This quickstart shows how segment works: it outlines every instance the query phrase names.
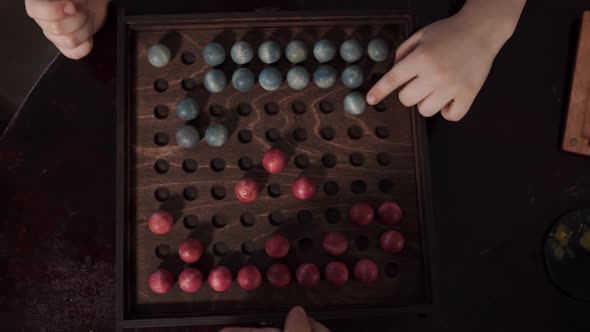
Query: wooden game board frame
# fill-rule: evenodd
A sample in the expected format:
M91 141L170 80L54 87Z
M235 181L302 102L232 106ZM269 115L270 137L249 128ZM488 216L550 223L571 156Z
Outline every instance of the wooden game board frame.
M281 326L285 311L251 312L226 312L222 315L182 317L136 317L129 309L130 303L129 296L130 282L126 277L129 273L129 261L132 254L131 241L128 220L131 216L130 184L129 169L131 162L128 151L130 147L130 110L132 100L128 85L131 74L129 42L134 29L148 30L173 29L185 29L190 27L193 21L200 20L199 26L204 28L242 26L254 25L254 19L262 17L279 21L282 25L287 21L300 22L310 18L316 20L321 17L349 22L356 20L365 20L369 17L376 22L399 23L404 25L406 38L413 31L412 18L408 15L392 12L367 12L361 13L346 12L342 13L286 12L260 13L241 13L127 16L122 10L118 13L117 52L117 166L116 183L117 233L116 320L117 330L146 327L262 323ZM433 253L433 222L427 140L425 121L417 112L412 112L413 135L416 169L418 202L423 250L423 261L426 291L429 304L405 307L359 306L353 308L312 310L311 314L315 319L362 318L374 316L411 315L429 315L435 312L436 289L432 276L435 269L431 258Z

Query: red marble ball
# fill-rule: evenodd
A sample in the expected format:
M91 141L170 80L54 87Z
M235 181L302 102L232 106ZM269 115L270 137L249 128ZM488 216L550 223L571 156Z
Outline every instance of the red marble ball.
M380 237L380 244L384 251L388 253L400 253L403 249L405 244L405 240L403 234L398 231L394 230L388 230L383 233Z
M301 200L306 200L311 198L316 192L316 186L314 182L309 178L305 176L301 176L293 181L291 188L293 195L297 198Z
M258 184L254 180L250 179L242 179L236 183L234 192L239 201L246 203L252 202L256 199L259 191Z
M390 201L384 201L380 206L378 210L379 219L380 219L382 223L389 225L394 225L400 222L402 215L402 210L400 206L396 202Z
M296 278L299 284L306 288L312 288L318 285L320 280L320 272L318 268L315 264L309 263L300 264L296 270Z
M343 286L347 282L349 277L349 273L348 269L344 263L337 261L332 261L325 266L324 273L325 277L328 282L333 285L338 287Z
M174 278L171 272L167 270L163 269L158 269L150 276L149 281L149 286L151 290L155 293L160 294L164 294L168 292L172 287L174 283Z
M158 210L151 215L149 219L148 224L150 231L156 234L160 235L168 233L172 229L173 223L173 217L168 211Z
M204 250L201 242L196 239L188 238L181 243L178 248L178 254L181 259L182 260L187 263L193 263L198 261L202 255Z
M252 290L257 288L261 285L262 281L262 277L260 272L258 268L252 265L248 265L241 268L238 273L237 278L238 284L244 289L248 290Z
M367 203L356 203L350 208L349 213L349 217L352 222L358 225L362 225L362 226L370 224L374 220L374 215L373 208Z
M269 173L273 174L281 172L284 168L287 162L287 157L285 153L281 150L277 148L272 148L265 152L263 157L262 162L264 169Z
M178 283L181 289L185 292L189 293L193 293L197 291L202 288L203 282L203 276L199 269L190 267L186 267L180 274L178 278Z
M341 255L346 252L348 245L348 240L345 234L339 231L332 231L327 233L326 233L323 239L322 245L324 250L329 254L335 256Z
M291 274L289 269L287 265L280 263L275 263L269 267L266 273L266 277L270 285L274 287L281 288L288 286L291 280Z
M372 260L368 259L361 259L355 264L354 269L354 273L355 279L362 283L368 284L375 282L378 278L378 269L376 264Z
M208 281L209 285L214 291L221 292L228 290L231 286L233 281L233 277L231 271L227 267L223 266L219 266L212 269L208 277Z
M290 244L289 239L284 236L280 234L275 234L266 240L265 246L265 250L268 256L274 258L281 258L286 256L289 252L290 248Z

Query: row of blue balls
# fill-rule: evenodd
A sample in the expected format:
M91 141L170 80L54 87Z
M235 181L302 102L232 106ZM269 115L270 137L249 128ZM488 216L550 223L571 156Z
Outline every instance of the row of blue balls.
M329 65L320 65L315 71L313 75L313 80L316 85L324 90L332 87L337 82L338 76L336 69ZM268 91L273 91L278 89L281 85L283 81L282 75L280 71L273 67L266 67L260 73L258 77L258 81L262 88ZM244 92L248 92L254 85L256 81L254 73L249 68L238 68L232 75L232 84L237 91ZM287 83L293 90L301 90L307 87L310 82L310 75L304 67L300 66L295 66L288 71L286 78ZM203 82L205 89L213 93L221 92L227 86L227 79L223 71L217 69L213 69L206 73L204 77ZM364 77L362 69L359 65L351 65L344 69L341 76L341 80L345 86L351 89L356 89L362 85L364 81Z
M148 62L154 66L160 68L165 66L170 62L172 55L170 50L165 44L155 44L148 49L147 54ZM276 63L281 58L281 47L277 41L265 41L258 47L258 56L263 63L270 64ZM336 44L330 40L322 39L317 42L313 48L313 55L318 62L323 63L330 61L335 58L337 51ZM232 59L236 64L241 65L251 62L254 57L254 50L248 42L240 41L234 44L229 52ZM360 60L364 51L361 43L355 39L348 39L341 44L339 51L341 58L350 63ZM305 61L308 57L309 51L305 43L300 40L294 40L289 43L285 49L285 56L291 63L296 64ZM375 38L370 41L367 46L367 54L372 61L379 62L386 60L390 50L388 43L383 38ZM203 57L205 62L211 66L216 66L222 64L225 60L226 56L225 51L222 45L213 41L203 48Z

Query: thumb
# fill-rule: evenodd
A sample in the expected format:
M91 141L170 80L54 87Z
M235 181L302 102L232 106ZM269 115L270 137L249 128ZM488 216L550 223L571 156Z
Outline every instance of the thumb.
M288 314L286 319L284 332L311 332L311 327L307 315L302 307L298 306L292 308Z

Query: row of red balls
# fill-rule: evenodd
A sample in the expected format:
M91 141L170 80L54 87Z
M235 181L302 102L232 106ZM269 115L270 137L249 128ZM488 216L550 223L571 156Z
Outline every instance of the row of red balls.
M169 212L162 210L158 210L151 215L148 222L149 229L154 233L159 235L168 233L172 229L173 223L173 217ZM370 224L375 218L373 209L370 204L362 202L353 205L349 210L349 219L355 224L363 226ZM400 222L402 215L402 211L399 205L392 201L385 201L379 206L378 211L379 219L385 224L390 225L394 225Z
M212 269L207 279L210 288L218 292L228 291L233 282L233 275L229 268L221 265ZM193 267L186 267L178 277L178 285L184 292L193 293L201 289L204 281L201 271ZM305 288L314 288L320 283L320 271L316 264L310 263L303 263L296 268L295 277L298 283ZM374 283L378 278L379 274L377 265L371 259L360 259L354 266L353 273L356 280L365 284ZM158 269L149 277L149 287L154 293L163 294L171 290L175 282L173 274L165 269ZM266 273L266 279L271 286L281 288L288 286L291 281L291 273L287 265L280 263L275 263L269 267ZM248 265L241 268L237 275L237 281L240 287L246 290L252 290L258 288L262 283L262 276L260 271L256 266ZM347 267L343 262L333 261L326 265L324 272L325 279L334 286L342 286L349 280L349 272Z

